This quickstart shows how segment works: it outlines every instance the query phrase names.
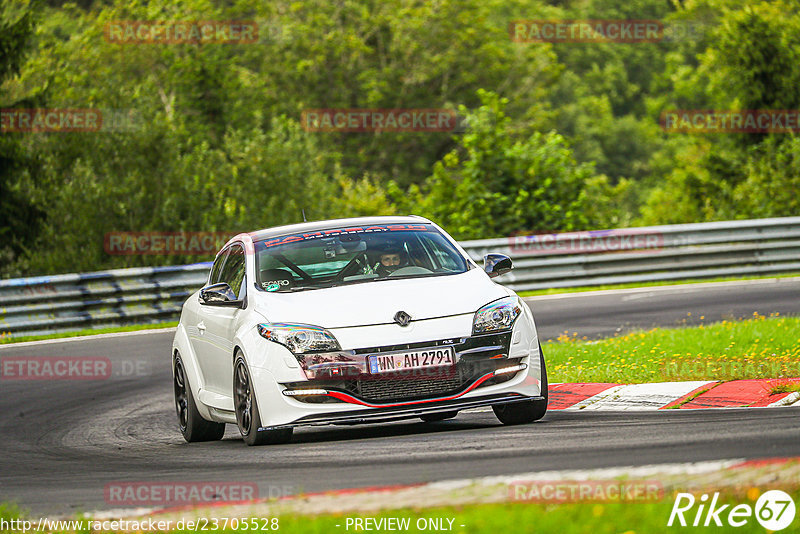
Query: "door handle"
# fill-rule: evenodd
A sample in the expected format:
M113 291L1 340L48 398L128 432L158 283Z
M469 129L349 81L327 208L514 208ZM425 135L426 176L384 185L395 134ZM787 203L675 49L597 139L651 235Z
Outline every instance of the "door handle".
M205 333L206 329L206 326L203 321L202 321L197 324L197 327L201 335Z

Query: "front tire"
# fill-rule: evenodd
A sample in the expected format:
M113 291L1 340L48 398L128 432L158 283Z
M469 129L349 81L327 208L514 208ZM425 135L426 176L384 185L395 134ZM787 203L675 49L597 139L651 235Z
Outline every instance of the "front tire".
M534 400L509 404L497 405L493 405L493 411L502 424L508 425L527 424L541 419L545 414L547 410L548 400L548 382L545 364L540 343L539 345L541 371L541 382L542 400Z
M187 442L196 442L220 440L223 436L225 431L225 424L208 421L203 418L197 409L180 355L176 354L174 358L173 376L175 401L180 431Z
M265 430L259 430L261 426L259 411L255 395L253 391L252 382L247 364L240 352L236 357L234 365L233 382L234 401L237 424L244 440L247 445L252 446L286 443L292 438L293 428Z

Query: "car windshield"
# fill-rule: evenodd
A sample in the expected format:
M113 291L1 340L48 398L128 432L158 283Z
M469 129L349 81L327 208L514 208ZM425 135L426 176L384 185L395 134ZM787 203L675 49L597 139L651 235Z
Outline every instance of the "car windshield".
M471 266L446 237L431 224L394 224L341 228L269 238L255 243L256 263L259 276L257 284L262 290L287 292L331 287L348 284L416 277L429 277L463 273Z

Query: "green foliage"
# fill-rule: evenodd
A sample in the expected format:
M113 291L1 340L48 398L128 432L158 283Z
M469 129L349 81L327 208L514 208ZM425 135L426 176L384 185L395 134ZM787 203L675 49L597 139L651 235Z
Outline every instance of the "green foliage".
M106 257L103 248L104 234L113 231L217 231L235 233L302 220L301 209L312 219L322 219L338 215L342 209L337 183L325 174L326 161L316 146L316 139L301 129L295 120L276 116L267 128L232 129L225 133L219 148L200 142L180 150L179 137L162 122L145 123L138 133L112 135L83 134L83 143L90 148L83 156L57 171L66 185L49 197L52 217L46 229L50 245L31 259L33 268L45 271L70 269L87 270L99 264L109 266L140 264L153 260L146 257ZM160 262L186 262L182 257L161 257ZM150 153L150 159L140 158L142 153ZM113 150L115 158L106 157Z
M673 105L663 98L658 99L663 108L742 110L775 110L800 108L800 55L800 14L794 2L750 2L745 5L719 0L701 0L687 4L687 16L704 17L711 11L716 24L709 28L709 38L699 55L697 68L675 67L674 86L680 90L674 96ZM797 185L795 155L799 146L792 133L731 134L679 134L683 139L671 140L672 158L660 184L650 190L639 223L656 224L798 215L797 204L794 193Z
M518 232L573 230L797 214L798 143L791 134L665 134L657 124L662 111L673 109L797 109L800 105L800 16L794 2L714 0L592 0L574 3L515 0L368 1L364 0L255 3L243 0L61 1L13 0L0 8L0 107L94 108L119 110L134 120L128 129L79 133L0 133L0 277L151 264L182 263L203 258L107 256L102 250L103 234L112 231L239 231L300 221L303 209L309 219L411 212L434 218L459 238L498 237ZM514 43L507 33L509 21L519 19L658 19L669 25L689 25L696 33L655 43ZM457 108L470 122L462 134L421 132L377 133L312 132L302 128L301 111L314 108ZM260 25L257 44L118 44L105 39L107 24L124 21L252 20Z
M739 105L743 109L796 109L800 103L800 92L798 88L800 73L796 66L800 63L800 18L796 2L779 1L775 2L754 2L735 10L723 11L722 23L716 33L717 39L714 48L708 51L707 61L717 67L710 92L720 101L726 99Z
M800 199L797 194L800 189L800 138L792 137L782 142L775 138L770 138L757 148L746 164L747 178L733 190L733 201L739 208L739 213L745 213L749 217L786 217L800 215Z
M510 133L510 119L504 112L509 101L493 93L480 91L483 106L466 115L469 129L459 141L458 147L444 156L435 166L427 188L417 193L421 214L435 218L458 238L500 237L517 232L559 229L569 230L580 229L600 223L604 214L588 212L585 207L591 200L586 193L588 182L592 177L595 192L605 185L594 176L593 165L576 163L564 138L555 132L544 134L536 132L529 135L515 136Z
M38 6L38 2L32 2L25 4L10 3L0 6L0 81L4 81L13 75L18 74L25 52L25 48L32 33Z
M2 133L0 137L0 272L19 274L25 262L18 257L26 251L26 243L35 238L44 213L30 198L29 183L31 175L36 173L37 155L26 153L22 146L20 134ZM39 7L38 2L0 5L0 89L4 82L18 74L34 30L34 26ZM17 95L0 90L0 109L28 105L36 100L28 95Z
M350 180L343 176L339 177L338 183L340 191L334 193L337 198L335 217L350 217L380 215L392 215L397 213L397 207L391 200L388 193L380 185L376 180L365 174L361 179Z

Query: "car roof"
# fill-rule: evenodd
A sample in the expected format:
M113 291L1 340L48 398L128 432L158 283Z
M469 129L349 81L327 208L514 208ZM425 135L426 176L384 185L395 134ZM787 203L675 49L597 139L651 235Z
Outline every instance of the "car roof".
M408 216L382 216L347 218L308 222L281 226L259 230L249 234L254 241L260 241L269 238L297 233L312 232L330 229L353 226L361 226L395 224L407 224L432 223L428 219L414 215Z

